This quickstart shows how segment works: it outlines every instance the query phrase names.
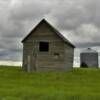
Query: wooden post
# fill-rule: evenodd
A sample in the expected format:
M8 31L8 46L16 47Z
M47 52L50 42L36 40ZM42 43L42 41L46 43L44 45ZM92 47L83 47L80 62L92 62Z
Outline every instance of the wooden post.
M31 57L32 56L28 55L28 60L27 58L28 62L27 71L30 72L31 70Z

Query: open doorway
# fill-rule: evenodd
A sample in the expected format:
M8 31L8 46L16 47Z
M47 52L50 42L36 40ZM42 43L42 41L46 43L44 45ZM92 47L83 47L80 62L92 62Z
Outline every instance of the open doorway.
M84 62L82 62L81 65L82 68L88 68L88 65Z

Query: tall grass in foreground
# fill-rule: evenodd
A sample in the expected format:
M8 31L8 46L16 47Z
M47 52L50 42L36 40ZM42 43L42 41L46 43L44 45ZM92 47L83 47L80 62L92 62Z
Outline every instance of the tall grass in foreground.
M100 100L100 69L86 69L76 68L69 72L36 72L28 73L21 70L23 69L16 67L2 67L1 65L0 70L0 100Z

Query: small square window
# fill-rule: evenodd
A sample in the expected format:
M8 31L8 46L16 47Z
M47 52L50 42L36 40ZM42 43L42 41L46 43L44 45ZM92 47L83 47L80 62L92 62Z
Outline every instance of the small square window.
M39 51L42 52L48 52L49 50L49 43L47 42L40 42L39 45Z

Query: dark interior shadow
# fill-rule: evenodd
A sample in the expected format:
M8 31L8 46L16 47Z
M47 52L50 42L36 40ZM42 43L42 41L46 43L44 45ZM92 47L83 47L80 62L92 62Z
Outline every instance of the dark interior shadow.
M81 63L81 68L88 68L88 65L84 62Z

